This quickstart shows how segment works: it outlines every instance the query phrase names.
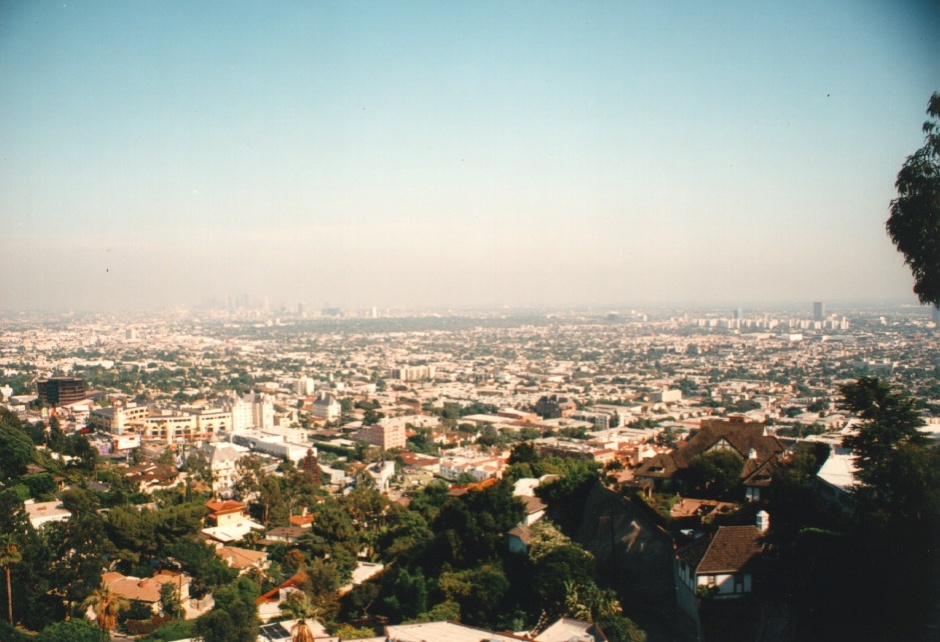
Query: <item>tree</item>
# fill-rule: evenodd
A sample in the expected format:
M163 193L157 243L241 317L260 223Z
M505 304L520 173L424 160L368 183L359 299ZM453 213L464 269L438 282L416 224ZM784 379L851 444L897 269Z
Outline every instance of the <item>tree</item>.
M508 462L510 464L522 463L531 464L537 462L540 458L537 450L531 441L526 441L516 445L512 448Z
M744 464L743 459L736 451L730 450L715 450L703 453L693 458L689 468L689 475L692 485L707 495L720 498L728 495L740 484L740 477Z
M120 611L128 607L128 602L124 599L106 587L101 587L93 592L82 604L83 609L91 609L95 613L96 623L99 628L103 631L109 631L114 628Z
M39 635L32 639L36 642L108 642L110 635L85 620L75 619L56 623L44 629Z
M0 566L5 568L8 611L12 607L11 590L12 592L11 576L14 572L13 566L18 566L16 574L21 582L29 574L29 570L19 570L30 566L32 561L43 556L43 547L39 545L37 534L31 523L23 501L14 489L8 489L0 492ZM28 608L28 604L36 595L34 582L32 587L27 584L25 593L18 595L18 610L21 614ZM40 564L45 567L44 559ZM11 624L14 618L10 616ZM30 615L36 615L35 611Z
M259 627L256 600L260 593L258 586L246 577L242 576L230 585L220 588L215 595L215 607L209 612L197 619L196 632L205 642L257 642Z
M41 533L50 551L51 557L49 566L50 580L64 600L67 611L71 612L73 605L82 603L101 583L102 570L105 565L105 547L109 545L102 521L95 515L74 516L66 522L54 522L44 526Z
M172 619L179 619L183 616L184 612L182 605L179 586L173 582L167 582L162 585L160 589L160 599L159 601L161 610L164 615Z
M936 516L940 511L940 449L931 445L918 429L922 421L916 409L918 403L907 394L876 378L865 377L842 387L844 407L856 413L864 421L857 433L844 439L844 445L852 447L857 465L855 495L855 527L850 534L848 568L863 569L865 574L845 575L846 595L856 594L851 602L856 614L842 614L841 619L858 621L858 630L872 639L926 639L929 626L927 615L935 602L936 590L933 574L937 554L934 528ZM862 591L853 586L869 577L878 577L880 581Z
M33 442L21 429L6 422L5 418L0 424L0 479L18 478L25 470L27 464L35 460L36 452Z
M14 625L12 603L11 567L16 564L22 561L22 557L11 535L6 535L0 543L0 566L5 569L8 606L8 612L10 624Z
M842 386L843 401L841 406L856 413L865 422L857 434L846 437L843 442L846 447L852 448L858 470L857 475L859 486L856 490L863 502L888 513L913 518L918 518L931 514L931 504L936 504L936 494L933 490L939 481L937 470L930 462L937 460L936 449L927 449L927 438L917 429L924 424L916 408L916 401L904 392L895 392L888 383L874 377L862 377L857 381Z
M262 479L264 478L265 474L261 460L255 455L249 455L238 459L235 465L237 478L233 487L235 491L242 500L247 502L253 501L260 491Z
M534 567L532 589L541 599L542 608L550 612L559 613L565 610L566 595L565 582L571 582L576 585L587 585L592 583L595 571L595 561L593 556L576 543L557 546L541 557Z
M915 279L914 291L921 303L940 306L940 123L935 119L940 119L940 92L934 92L928 103L927 113L930 118L921 126L925 136L924 146L907 158L897 176L895 184L899 196L890 203L890 215L886 223L886 229L896 247L905 257L905 262L910 268Z
M292 642L314 642L314 634L305 620L316 617L319 609L313 604L305 592L301 591L296 591L289 594L286 600L280 604L280 609L297 621L291 628L291 636Z

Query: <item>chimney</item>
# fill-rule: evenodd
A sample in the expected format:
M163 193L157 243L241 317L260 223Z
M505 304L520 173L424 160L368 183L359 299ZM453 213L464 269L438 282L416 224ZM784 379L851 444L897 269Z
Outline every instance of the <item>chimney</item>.
M748 459L757 459L757 453L756 449L752 448L751 448L748 453Z
M769 528L769 514L764 510L762 510L757 513L756 518L756 525L759 530L763 533L767 532Z

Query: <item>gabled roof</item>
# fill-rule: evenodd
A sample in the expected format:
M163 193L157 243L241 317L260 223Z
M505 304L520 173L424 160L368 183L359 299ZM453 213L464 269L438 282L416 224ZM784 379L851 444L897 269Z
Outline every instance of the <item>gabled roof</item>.
M780 459L775 456L762 462L754 458L750 458L746 460L741 476L743 483L747 486L769 486L772 480L773 475L780 469Z
M697 574L704 575L758 570L760 565L763 549L763 533L755 526L722 526L714 534L704 536L680 548L677 553L680 559L691 566Z
M511 642L527 639L513 635L494 632L462 624L445 621L392 625L386 626L387 639L396 642L480 642L484 640L495 642Z
M606 642L607 638L595 624L570 618L563 617L545 629L535 638L535 642Z
M518 498L523 502L526 515L531 515L547 509L547 505L540 498L533 496L523 496Z
M213 517L228 514L245 512L246 504L233 500L227 500L223 501L210 501L205 503L205 507L212 513L209 517Z
M747 422L740 418L733 418L732 420L706 419L702 421L700 431L677 450L667 454L657 455L645 461L636 472L638 477L659 478L671 478L677 471L687 469L695 457L708 451L716 445L729 447L747 461L741 477L746 479L754 474L759 468L786 451L786 446L775 436L766 434L764 424L759 422Z
M833 448L827 459L817 473L817 477L832 486L847 493L855 485L857 469L852 450L845 448Z
M257 551L235 547L221 546L215 550L223 561L231 567L240 570L246 569L265 562L267 558L267 553L262 551Z
M283 589L302 589L303 585L309 581L309 575L303 571L299 571L286 580L277 587L260 596L256 600L256 604L279 601L279 592Z

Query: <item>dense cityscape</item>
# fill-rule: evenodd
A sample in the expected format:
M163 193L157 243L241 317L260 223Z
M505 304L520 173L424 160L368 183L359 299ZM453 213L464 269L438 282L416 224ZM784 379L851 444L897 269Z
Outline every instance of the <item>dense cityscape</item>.
M499 1L62 2L5 0L0 9L0 642L935 642L940 636L940 74L940 3Z
M870 404L908 411L928 466L920 480L909 470L896 492L930 513L933 446L940 438L940 320L925 307L828 309L824 301L789 310L547 310L411 313L255 306L246 298L187 311L127 315L7 313L0 321L3 506L1 513L9 622L42 634L85 617L99 629L148 639L258 639L403 640L458 640L470 634L496 640L737 640L850 639L871 626L905 627L915 637L928 618L932 568L917 582L918 559L871 553L899 525L881 515L883 534L870 526L885 507L857 489L869 472L856 451L860 429L874 422ZM912 589L872 623L864 608L881 594L870 587L860 596L857 565L860 557L888 583L902 570ZM915 554L923 534L902 520Z

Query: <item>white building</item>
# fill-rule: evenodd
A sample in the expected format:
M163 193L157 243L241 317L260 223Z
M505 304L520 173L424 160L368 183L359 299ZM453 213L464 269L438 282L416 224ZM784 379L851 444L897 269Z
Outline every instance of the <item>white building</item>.
M220 401L222 408L231 413L231 432L237 434L252 429L263 429L273 427L275 422L273 403L268 395L251 393L241 397L234 393L222 397Z
M375 481L377 489L381 492L388 492L391 481L395 474L395 462L383 460L372 464L366 467L366 471Z
M236 480L236 461L249 452L248 448L225 442L220 442L213 444L208 444L203 448L203 452L207 458L213 479L212 488L214 495L227 500L232 497L232 489Z
M94 409L90 412L89 419L90 424L96 429L116 435L122 435L133 424L137 424L150 414L150 409L146 406L139 406L135 403L129 403L124 406L118 406Z
M304 375L297 380L294 385L294 391L297 396L305 397L312 394L314 392L315 384L314 380Z
M334 421L340 417L342 408L338 400L331 393L321 393L314 402L313 407L313 412L315 416L325 419L328 421Z

